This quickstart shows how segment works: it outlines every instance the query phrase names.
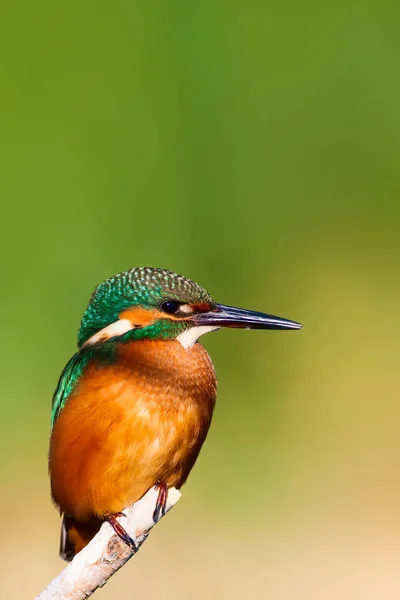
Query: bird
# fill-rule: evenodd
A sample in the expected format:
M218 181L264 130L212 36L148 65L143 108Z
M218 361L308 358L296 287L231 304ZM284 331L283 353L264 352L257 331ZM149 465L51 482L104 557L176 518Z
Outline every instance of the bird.
M168 270L149 267L140 267L121 272L99 284L92 294L82 318L78 334L78 349L62 371L52 401L49 464L52 500L62 515L60 557L69 562L96 534L106 520L122 540L136 550L135 543L123 526L123 510L136 502L153 486L159 490L153 516L155 523L164 512L169 487L181 488L195 463L208 432L216 400L217 382L213 364L205 348L198 341L200 336L224 327L251 329L296 330L302 328L299 323L271 315L216 303L207 291L194 281Z

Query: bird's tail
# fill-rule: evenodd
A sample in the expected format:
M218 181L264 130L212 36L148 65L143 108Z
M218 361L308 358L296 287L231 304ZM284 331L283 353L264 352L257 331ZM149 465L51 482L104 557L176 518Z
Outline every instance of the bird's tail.
M77 522L74 518L64 514L63 517L61 529L60 544L60 549L59 553L61 558L66 561L71 561L77 553L81 551L97 533L101 527L102 521L96 519L86 522Z

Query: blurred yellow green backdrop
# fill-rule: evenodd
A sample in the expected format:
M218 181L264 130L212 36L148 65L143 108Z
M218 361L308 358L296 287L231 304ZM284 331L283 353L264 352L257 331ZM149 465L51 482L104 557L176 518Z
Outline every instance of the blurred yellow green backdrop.
M400 61L399 8L395 2L127 2L5 2L0 9L1 230L2 374L1 426L2 598L33 598L64 566L58 557L59 517L50 500L46 461L51 397L61 369L74 351L79 321L93 287L107 276L133 266L161 266L198 280L220 302L262 310L304 322L301 333L223 331L203 339L214 360L219 380L219 399L210 435L177 507L153 532L138 556L96 594L99 599L267 598L273 600L398 598L400 591L400 466L398 370L399 320Z

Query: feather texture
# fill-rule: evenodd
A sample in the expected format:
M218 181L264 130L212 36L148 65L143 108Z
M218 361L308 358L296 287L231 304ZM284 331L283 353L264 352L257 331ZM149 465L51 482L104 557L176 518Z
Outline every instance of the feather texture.
M183 484L196 460L209 428L216 396L216 379L211 361L205 349L199 343L186 350L178 341L130 341L117 346L115 361L107 363L92 357L82 369L82 362L74 362L66 372L64 389L68 390L77 368L81 373L54 425L51 437L49 463L53 499L63 513L77 522L87 523L121 511L137 500L159 480L178 488Z

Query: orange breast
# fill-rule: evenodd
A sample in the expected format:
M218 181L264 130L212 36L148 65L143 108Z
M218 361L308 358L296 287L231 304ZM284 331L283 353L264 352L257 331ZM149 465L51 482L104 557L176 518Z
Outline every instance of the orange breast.
M202 345L198 344L187 350L176 341L138 341L121 345L117 363L102 366L90 363L56 422L51 436L49 464L53 498L61 510L83 521L95 516L99 517L121 511L137 500L158 480L166 481L169 486L180 487L186 479L196 459L209 428L216 396L216 378L210 358Z

